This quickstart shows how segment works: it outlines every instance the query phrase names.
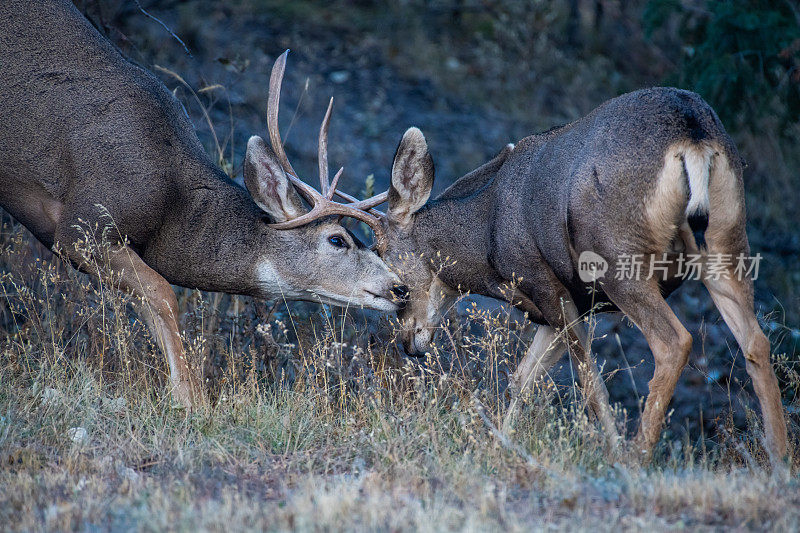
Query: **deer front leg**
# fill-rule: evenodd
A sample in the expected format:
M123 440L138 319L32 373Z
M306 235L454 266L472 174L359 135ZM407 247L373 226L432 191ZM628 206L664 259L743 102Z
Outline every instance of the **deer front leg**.
M540 325L524 357L513 374L511 382L512 396L503 424L503 430L508 433L512 428L519 409L519 396L532 388L535 383L550 370L566 350L566 346L553 327L545 325Z
M174 291L168 282L150 267L132 250L126 246L119 246L112 250L107 265L114 275L120 276L114 280L119 282L118 288L133 294L137 301L136 306L137 313L143 318L159 347L166 356L170 370L171 390L174 399L182 406L188 409L198 406L201 400L199 381L189 367L184 353L177 322L178 306Z
M563 333L573 364L577 370L590 411L597 417L611 446L616 449L621 439L611 409L608 390L591 353L591 345L585 328L572 301L564 303L567 322L563 329Z
M529 390L541 377L547 373L563 354L567 348L555 329L546 325L540 325L537 330L533 340L528 348L525 356L518 366L512 378L512 383L517 391L522 392Z
M541 272L531 274L529 285L520 289L526 297L518 305L522 304L540 313L540 318L547 322L548 326L543 326L538 330L533 342L514 377L514 383L521 389L530 385L556 362L565 349L568 349L579 376L585 397L591 412L597 417L611 446L615 449L621 439L610 406L608 391L591 354L591 347L587 334L576 307L566 290L550 272ZM516 403L512 399L512 407L504 422L504 427L509 428L515 415ZM543 290L544 287L552 287L552 290Z

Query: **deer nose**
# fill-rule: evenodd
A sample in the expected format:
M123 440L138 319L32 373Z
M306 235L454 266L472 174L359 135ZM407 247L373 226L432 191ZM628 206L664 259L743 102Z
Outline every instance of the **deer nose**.
M408 299L409 291L407 286L398 284L399 285L394 285L390 291L394 299L401 309L404 307Z

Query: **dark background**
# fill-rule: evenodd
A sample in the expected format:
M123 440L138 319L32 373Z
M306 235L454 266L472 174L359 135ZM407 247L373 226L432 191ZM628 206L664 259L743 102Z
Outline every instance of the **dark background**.
M316 178L316 135L329 95L336 98L330 137L331 167L345 166L342 188L352 193L369 193L367 176L374 175L376 190L386 187L395 146L406 127L416 125L425 132L437 167L436 191L492 157L504 144L580 117L607 99L644 86L673 85L697 91L717 110L748 164L745 175L751 247L764 256L756 287L757 309L776 352L796 361L800 339L800 216L797 209L800 180L800 6L794 1L633 0L584 0L513 2L463 0L378 2L359 0L325 2L257 0L208 1L142 0L141 8L164 23L189 50L131 0L75 0L80 9L131 58L155 72L183 102L209 152L217 155L224 169L240 179L245 142L252 133L264 135L268 75L273 61L284 49L291 48L283 92L281 122L288 153L296 168L312 183ZM691 361L676 392L672 428L697 433L700 409L705 413L704 431L713 431L714 419L729 415L741 427L752 399L742 356L703 288L689 283L669 300L696 340ZM602 319L595 348L607 371L626 367L608 381L613 399L633 409L653 369L642 335L618 319ZM795 389L787 388L785 400L796 422Z

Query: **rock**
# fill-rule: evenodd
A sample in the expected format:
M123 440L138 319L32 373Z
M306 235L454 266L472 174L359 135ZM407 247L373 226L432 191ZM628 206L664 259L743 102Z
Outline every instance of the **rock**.
M133 469L125 466L122 462L117 462L116 467L116 471L118 475L121 479L126 480L132 483L135 483L139 481L141 477L140 474Z
M43 405L56 405L62 403L64 396L62 392L56 389L47 387L43 390L41 396L41 401Z
M77 444L84 444L88 442L88 433L86 429L82 427L73 427L68 430L67 434L70 439Z

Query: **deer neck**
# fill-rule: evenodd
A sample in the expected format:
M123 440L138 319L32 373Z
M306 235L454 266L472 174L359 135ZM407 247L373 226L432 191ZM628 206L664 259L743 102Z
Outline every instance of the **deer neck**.
M442 282L454 290L467 291L480 294L486 294L487 280L493 280L498 276L489 261L492 230L494 224L495 198L494 183L490 182L478 190L464 196L439 198L431 202L416 214L414 226L414 236L419 250L433 261L432 268Z
M143 259L172 284L208 291L255 295L257 289L253 274L253 268L258 259L257 251L270 247L274 232L265 231L263 221L264 213L258 208L244 189L233 182L209 161L198 165L188 164L183 167L192 171L185 171L176 184L181 201L176 201L173 209L166 210L161 228L144 246Z

